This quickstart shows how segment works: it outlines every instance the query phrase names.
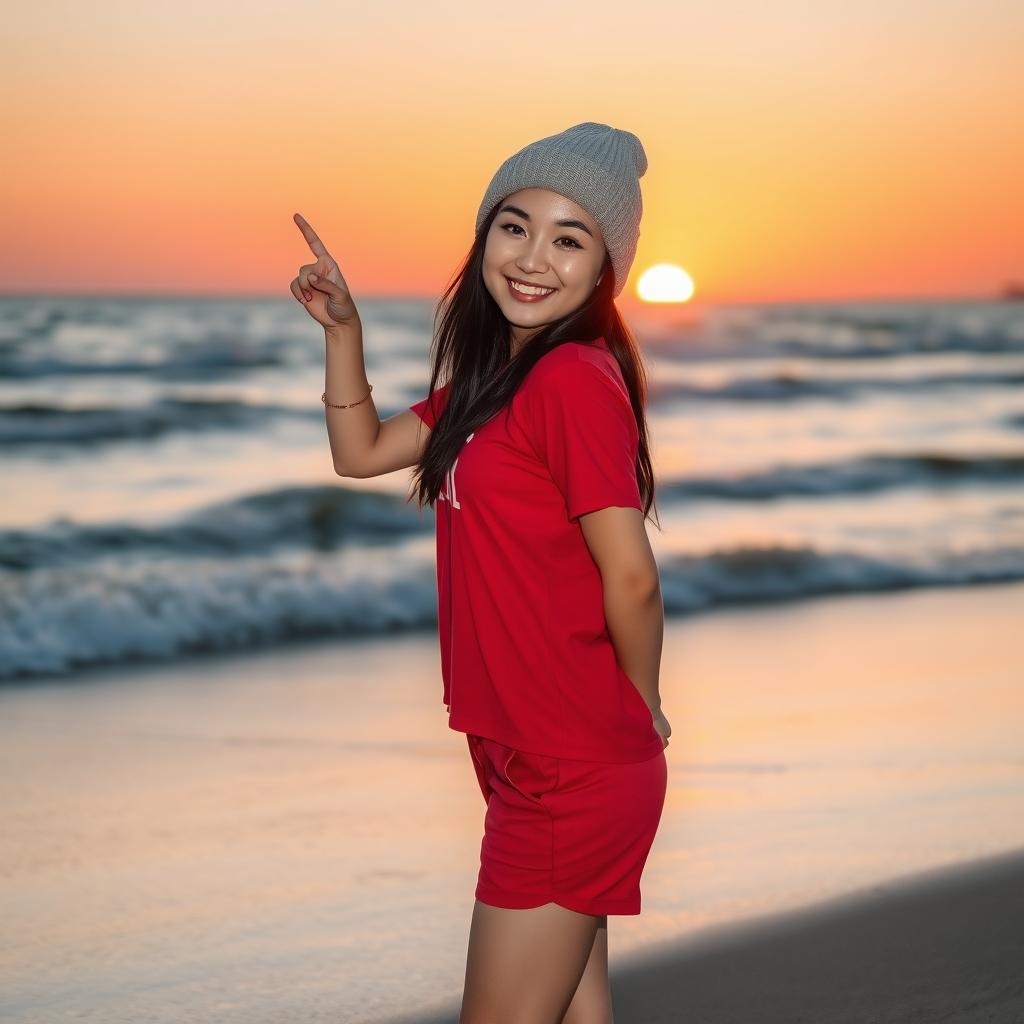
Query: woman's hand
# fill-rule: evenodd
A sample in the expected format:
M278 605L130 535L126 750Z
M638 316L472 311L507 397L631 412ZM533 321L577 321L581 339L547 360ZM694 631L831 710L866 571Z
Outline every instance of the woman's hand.
M663 740L663 749L668 746L668 741L671 734L671 725L661 709L652 714L654 727Z
M293 218L302 233L312 252L317 258L315 263L302 265L290 286L292 294L303 304L310 316L327 329L342 330L360 325L359 315L345 281L335 260L331 256L313 229L300 214L295 213Z

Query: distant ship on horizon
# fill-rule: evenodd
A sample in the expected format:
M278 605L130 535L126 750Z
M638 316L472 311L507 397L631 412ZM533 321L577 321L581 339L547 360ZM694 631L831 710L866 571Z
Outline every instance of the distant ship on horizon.
M1020 301L1024 300L1024 282L1008 282L1002 289L998 297L1003 300L1014 301Z

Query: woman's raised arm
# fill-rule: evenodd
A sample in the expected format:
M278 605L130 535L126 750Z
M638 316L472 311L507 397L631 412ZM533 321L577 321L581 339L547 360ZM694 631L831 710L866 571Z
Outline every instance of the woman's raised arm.
M327 428L334 469L339 475L356 478L372 477L414 465L418 460L430 431L415 412L406 410L381 422L371 396L371 389L366 376L361 321L350 292L338 265L308 222L297 212L294 219L316 260L301 266L290 286L292 294L325 330L325 391L323 396Z

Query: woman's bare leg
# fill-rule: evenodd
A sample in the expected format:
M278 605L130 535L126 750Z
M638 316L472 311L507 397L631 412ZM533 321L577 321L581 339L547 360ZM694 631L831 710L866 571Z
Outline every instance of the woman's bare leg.
M506 909L494 907L477 900L474 905L469 938L464 991L459 1024L560 1024L573 999L590 958L601 918L572 911L553 903L530 909Z
M590 955L582 977L567 1011L563 1017L561 1024L613 1024L613 1013L611 991L608 969L608 937L607 914L597 918L598 925Z

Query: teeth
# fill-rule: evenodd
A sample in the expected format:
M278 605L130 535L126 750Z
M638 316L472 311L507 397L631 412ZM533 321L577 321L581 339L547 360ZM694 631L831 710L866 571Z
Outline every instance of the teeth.
M525 294L534 295L547 294L554 291L555 289L538 288L533 286L522 285L512 279L508 279L513 289Z

